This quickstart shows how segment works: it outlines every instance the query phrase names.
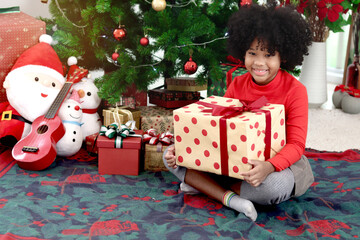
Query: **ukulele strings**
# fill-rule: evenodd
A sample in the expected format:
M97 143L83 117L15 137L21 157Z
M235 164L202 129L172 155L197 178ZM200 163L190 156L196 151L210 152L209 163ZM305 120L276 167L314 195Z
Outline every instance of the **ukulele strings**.
M49 110L46 114L42 121L40 122L41 126L40 127L36 129L36 133L32 140L31 141L39 142L39 138L40 139L43 137L40 135L44 133L49 129L48 124L50 120L50 119L54 118L58 108L61 104L68 91L71 86L71 82L70 84L66 82L62 89L61 89L59 93L52 104Z

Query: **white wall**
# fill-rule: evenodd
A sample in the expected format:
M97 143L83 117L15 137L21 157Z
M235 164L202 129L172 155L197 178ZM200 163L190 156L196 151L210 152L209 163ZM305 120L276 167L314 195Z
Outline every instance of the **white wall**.
M0 0L0 8L4 8L16 6L19 6L21 11L31 16L35 17L39 17L39 16L47 18L50 18L51 16L48 10L48 6L51 0L48 0L48 3L42 3L41 0Z

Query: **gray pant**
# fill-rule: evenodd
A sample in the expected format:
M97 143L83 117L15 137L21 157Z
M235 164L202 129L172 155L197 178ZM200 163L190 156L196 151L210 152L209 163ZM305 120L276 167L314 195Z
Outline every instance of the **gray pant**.
M244 181L242 182L241 187L240 197L261 205L269 205L278 204L289 199L292 195L295 183L294 176L293 172L288 168L284 170L279 172L274 172L268 175L268 177L258 187L254 187ZM180 166L174 169L169 167L164 157L163 158L164 164L169 171L173 173L181 182L184 182L186 172L187 168ZM167 152L167 148L164 152L164 156ZM229 177L221 176L225 178ZM221 177L220 175L216 177Z

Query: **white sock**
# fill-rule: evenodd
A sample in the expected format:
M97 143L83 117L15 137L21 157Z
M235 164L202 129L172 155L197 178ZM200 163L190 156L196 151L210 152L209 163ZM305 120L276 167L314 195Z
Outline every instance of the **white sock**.
M239 212L243 213L252 220L255 221L257 217L257 212L252 202L248 200L242 198L233 192L231 191L226 191L223 196L223 204Z
M184 194L195 195L193 194L198 194L201 192L191 186L187 184L184 182L183 181L180 185L180 189Z

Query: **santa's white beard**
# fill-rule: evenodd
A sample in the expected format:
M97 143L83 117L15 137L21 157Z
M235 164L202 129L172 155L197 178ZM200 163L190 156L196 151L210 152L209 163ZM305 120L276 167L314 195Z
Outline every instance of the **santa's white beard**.
M60 90L55 88L50 87L46 87L39 83L29 79L12 79L10 82L10 86L6 90L7 97L11 106L15 108L19 113L23 117L32 122L33 121L40 116L44 115L49 109L58 94ZM42 97L41 94L47 94L47 97Z

